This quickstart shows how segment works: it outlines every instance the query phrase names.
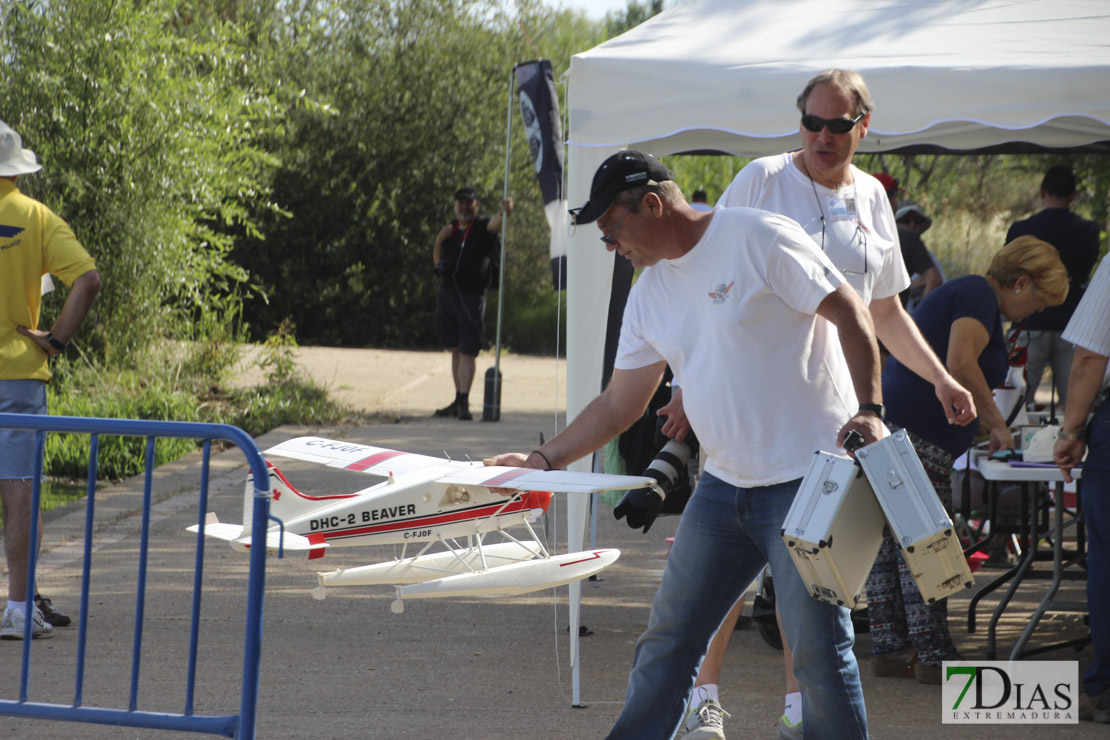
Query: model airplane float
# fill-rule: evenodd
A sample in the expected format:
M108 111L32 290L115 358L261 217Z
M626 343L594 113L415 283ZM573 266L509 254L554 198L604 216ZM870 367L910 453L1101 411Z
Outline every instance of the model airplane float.
M313 497L298 491L270 461L271 515L283 523L267 530L267 549L306 550L310 559L322 557L328 547L391 544L402 545L399 559L365 566L319 573L319 585L311 593L322 600L328 586L395 585L398 599L390 606L395 614L403 611L403 599L457 596L497 596L521 594L570 583L591 576L616 561L620 550L600 549L551 556L540 542L530 524L549 508L552 493L586 494L611 490L651 488L662 494L653 478L484 465L480 462L458 461L314 437L300 437L268 449L264 454L304 461L385 477L386 481L357 492ZM202 534L228 541L239 551L250 548L254 484L248 476L244 496L243 526L219 522L214 513L208 513ZM504 530L523 526L528 538L518 539ZM497 534L501 541L486 543L487 536Z

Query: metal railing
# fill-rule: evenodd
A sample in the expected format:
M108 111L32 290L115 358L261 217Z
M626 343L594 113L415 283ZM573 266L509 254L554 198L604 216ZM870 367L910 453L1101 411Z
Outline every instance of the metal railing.
M75 683L72 705L28 701L28 686L32 654L31 619L26 619L18 700L0 700L0 715L216 734L229 737L254 739L256 727L263 619L267 527L269 516L269 477L264 457L251 437L234 425L29 415L0 413L0 428L32 431L36 437L36 457L33 486L30 542L37 542L43 460L46 432L90 434L90 446ZM203 440L203 459L201 475L196 558L194 573L185 702L181 714L138 710L138 695L145 602L155 444L157 438L185 438ZM146 436L146 460L143 496L139 566L128 707L124 709L84 706L87 623L99 441L101 435ZM204 528L207 509L212 440L227 440L243 451L255 484L251 528L250 567L248 580L240 706L238 715L204 716L194 715L194 706L204 553ZM36 551L31 547L27 577L28 603L35 592Z

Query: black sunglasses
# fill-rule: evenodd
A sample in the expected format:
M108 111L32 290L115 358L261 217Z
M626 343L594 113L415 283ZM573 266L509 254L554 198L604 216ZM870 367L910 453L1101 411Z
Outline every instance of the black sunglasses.
M642 196L627 207L625 212L609 230L600 237L600 240L607 245L616 245L618 241L615 235L624 220L636 207L642 199Z
M845 134L852 130L859 121L864 117L865 113L861 113L853 119L835 118L837 119L824 119L811 114L803 114L801 121L803 127L812 132L819 133L826 125L832 134Z

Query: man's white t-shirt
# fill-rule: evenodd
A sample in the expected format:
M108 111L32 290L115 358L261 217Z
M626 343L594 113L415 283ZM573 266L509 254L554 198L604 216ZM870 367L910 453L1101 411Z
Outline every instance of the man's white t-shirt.
M702 239L686 255L646 268L631 291L625 311L615 368L635 369L666 360L683 389L685 411L708 457L705 470L730 484L746 487L770 485L803 477L815 451L835 449L837 433L859 406L834 326L813 312L845 279L793 220L749 208L717 209Z
M1095 272L1081 300L1062 334L1064 340L1100 355L1110 357L1110 254L1103 258ZM1102 387L1110 387L1110 365L1108 363L1102 383Z
M851 165L853 183L837 190L829 189L811 180L794 164L790 152L754 160L741 170L719 200L718 206L756 208L784 215L799 223L869 305L873 299L896 296L910 284L901 255L896 226L886 193L879 180Z

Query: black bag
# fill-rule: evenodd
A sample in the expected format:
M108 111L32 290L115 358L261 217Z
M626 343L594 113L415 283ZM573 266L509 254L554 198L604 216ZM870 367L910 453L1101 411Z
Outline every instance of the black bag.
M672 374L668 367L660 384L642 416L620 435L617 448L625 462L627 475L640 475L649 466L668 440L660 430L666 418L657 416L656 412L671 400L671 389L669 385ZM693 491L692 482L688 474L679 478L665 499L661 512L665 514L678 514L682 512ZM693 454L697 455L697 445L692 429L687 441L692 442Z

